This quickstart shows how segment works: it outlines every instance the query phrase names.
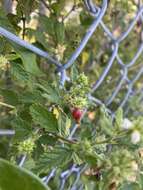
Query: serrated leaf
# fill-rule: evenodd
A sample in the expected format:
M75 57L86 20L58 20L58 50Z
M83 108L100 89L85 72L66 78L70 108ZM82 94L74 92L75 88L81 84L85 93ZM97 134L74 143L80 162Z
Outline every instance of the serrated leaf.
M37 104L33 105L30 108L30 113L33 119L34 123L39 125L43 128L47 129L50 132L58 132L58 124L57 119L56 119L54 114L51 112L47 110L47 109L40 105L35 105Z
M19 117L18 117L11 122L11 123L16 132L14 137L16 141L19 140L21 140L28 136L28 135L32 133L32 128L29 122L26 121Z
M54 146L54 149L50 151L50 150L42 155L37 164L37 166L36 170L38 171L42 171L44 172L48 171L52 168L57 167L61 168L65 166L70 160L71 162L72 156L72 151L67 147L56 146L55 148Z
M0 93L4 98L5 103L15 106L16 105L19 103L19 98L16 92L12 90L4 89L0 89Z
M58 121L59 127L60 135L68 137L66 136L68 136L70 132L71 120L62 112L60 112L59 115Z
M44 99L41 97L41 95L40 91L36 90L35 90L31 92L29 91L27 91L20 95L20 100L22 103L26 103L30 104L31 102L31 104L36 102L40 102Z
M49 85L47 86L46 87L40 84L37 84L38 87L42 90L43 90L43 92L42 96L48 100L48 101L52 103L61 104L62 101L59 93L58 89L56 89L53 87Z
M47 188L41 181L39 178L32 173L26 170L19 167L13 165L9 163L9 162L2 159L0 159L0 189L5 190L21 190L19 189L26 190L33 190L31 189L38 190L46 190Z
M12 65L11 68L10 72L11 70L11 75L17 80L21 83L23 84L24 82L24 84L27 83L27 82L30 78L30 76L24 69L22 65L18 64L13 62L11 65Z

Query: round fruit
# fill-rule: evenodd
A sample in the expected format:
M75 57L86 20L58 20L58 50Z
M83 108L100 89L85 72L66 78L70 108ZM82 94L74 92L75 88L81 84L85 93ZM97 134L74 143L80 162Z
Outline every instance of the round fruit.
M83 111L78 108L74 108L72 111L72 115L76 122L79 123L83 114Z

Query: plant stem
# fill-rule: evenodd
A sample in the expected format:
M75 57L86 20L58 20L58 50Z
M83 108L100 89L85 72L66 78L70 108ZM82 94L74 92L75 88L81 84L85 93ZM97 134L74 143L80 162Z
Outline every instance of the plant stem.
M74 140L67 139L57 134L49 132L48 134L50 134L57 138L57 139L61 140L70 144L76 144L76 141L72 141Z
M1 102L0 101L0 105L14 109L15 109L15 107L11 105Z

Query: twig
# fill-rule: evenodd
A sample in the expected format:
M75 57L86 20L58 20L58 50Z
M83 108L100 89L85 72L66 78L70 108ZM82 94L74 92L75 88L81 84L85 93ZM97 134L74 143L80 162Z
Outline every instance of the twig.
M13 109L15 109L15 107L11 105L1 102L0 101L0 105Z
M46 8L51 12L52 12L52 10L50 6L44 1L46 0L41 0L41 1Z

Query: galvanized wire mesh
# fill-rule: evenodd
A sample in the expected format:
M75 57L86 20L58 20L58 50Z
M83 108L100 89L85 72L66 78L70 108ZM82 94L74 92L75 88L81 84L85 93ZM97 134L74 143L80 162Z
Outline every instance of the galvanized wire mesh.
M40 56L41 56L49 60L48 64L49 63L54 64L61 76L60 82L62 86L68 78L66 72L74 63L81 53L91 37L92 37L93 33L96 33L96 29L100 26L103 29L107 39L110 41L111 45L112 54L105 68L101 74L99 78L92 87L92 91L89 95L89 99L96 105L100 105L105 104L108 109L110 113L114 115L114 113L110 107L113 102L122 88L122 86L126 84L127 90L123 98L119 102L118 106L124 107L130 98L138 93L142 93L142 88L137 93L134 89L134 86L137 81L141 79L143 72L143 66L139 68L138 72L134 76L131 80L128 75L128 72L131 67L133 67L137 60L141 55L143 51L143 29L140 34L141 38L139 46L132 60L128 63L124 63L119 54L119 49L120 45L128 36L132 31L134 27L139 19L143 22L143 7L141 1L139 3L139 8L137 12L135 17L129 25L127 30L120 35L119 37L115 37L103 21L103 18L108 7L108 1L104 0L101 7L96 6L91 0L84 0L85 6L87 10L94 19L93 23L91 24L81 42L75 51L71 56L67 62L67 63L63 64L58 61L52 57L46 52L22 40L18 37L0 26L0 35L1 35L25 48L26 48ZM99 88L103 83L105 79L108 75L115 62L118 64L120 72L120 76L118 80L118 84L115 86L114 90L107 99L103 100L97 99L93 95ZM74 183L68 189L74 190L78 189L84 189L84 187L80 180L81 173L86 169L87 165L78 166L74 164L68 168L60 174L60 184L58 189L65 189L66 183L71 175L75 176L74 177ZM56 176L57 168L53 168L51 172L46 176L42 179L47 185L53 177ZM69 136L69 140L73 138L75 133L76 133L77 125L73 126L73 127ZM4 131L0 131L0 135L12 135L15 133L9 130ZM21 167L25 160L25 155L19 164Z

